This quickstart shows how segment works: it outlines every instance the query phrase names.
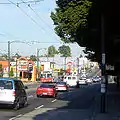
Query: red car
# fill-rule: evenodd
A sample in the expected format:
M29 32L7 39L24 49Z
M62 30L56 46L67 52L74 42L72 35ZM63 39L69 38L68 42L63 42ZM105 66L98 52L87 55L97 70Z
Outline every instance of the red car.
M49 96L56 97L57 96L57 92L54 85L44 83L42 84L37 88L36 93L37 97L44 96Z

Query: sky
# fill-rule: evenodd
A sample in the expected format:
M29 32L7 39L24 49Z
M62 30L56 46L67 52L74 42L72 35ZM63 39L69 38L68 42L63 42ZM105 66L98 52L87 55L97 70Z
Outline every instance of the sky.
M40 0L40 2L30 4L30 7L28 7L28 4L19 4L17 8L17 4L1 4L4 3L9 3L9 1L12 1L14 3L18 3L22 1L23 0L0 0L0 46L0 54L7 53L7 42L10 41L11 41L11 55L13 55L16 53L20 53L18 54L26 56L31 55L36 55L36 49L41 49L40 52L40 54L42 54L46 53L46 50L41 48L47 48L52 45L53 45L57 48L56 49L63 44L58 36L55 34L53 22L50 17L50 13L56 8L56 5L55 0ZM82 50L84 49L79 46L80 45L74 44L66 44L70 46L72 52L72 56L75 57L80 56L78 55L83 54ZM28 1L30 0L25 0ZM32 0L35 1L37 0ZM33 41L35 42L30 42ZM30 8L31 6L31 10Z

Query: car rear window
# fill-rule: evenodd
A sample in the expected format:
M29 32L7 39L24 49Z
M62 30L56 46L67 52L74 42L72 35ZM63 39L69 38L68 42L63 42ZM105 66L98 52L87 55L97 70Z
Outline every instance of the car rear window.
M58 82L55 84L66 85L66 83L64 82Z
M41 85L40 86L40 87L45 88L53 88L55 86L53 85L43 84Z
M71 77L68 77L68 80L71 80Z
M11 89L9 90L13 89L13 85L12 81L4 80L0 80L0 88L5 89Z
M76 80L76 77L72 77L73 80Z

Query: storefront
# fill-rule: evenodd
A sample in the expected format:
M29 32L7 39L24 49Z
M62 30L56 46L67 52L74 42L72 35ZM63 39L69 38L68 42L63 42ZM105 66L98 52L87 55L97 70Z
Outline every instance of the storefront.
M26 57L21 57L17 60L17 64L18 68L17 66L19 73L20 71L20 79L26 81L36 81L36 68L33 61L29 61Z

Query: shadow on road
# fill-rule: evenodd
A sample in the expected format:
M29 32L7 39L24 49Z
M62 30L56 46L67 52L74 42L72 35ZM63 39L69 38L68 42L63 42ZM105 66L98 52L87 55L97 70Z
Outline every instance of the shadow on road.
M69 96L69 94L66 98L58 97L56 102L52 105L48 107L44 108L42 108L39 110L38 111L39 114L35 115L37 116L34 116L32 120L87 120L92 118L94 111L94 106L95 108L94 104L95 98L99 91L99 87L100 86L96 85L93 87L89 88L82 91L83 90L79 90L82 88L76 88L74 92L73 91L72 96ZM40 114L39 112L40 110Z

